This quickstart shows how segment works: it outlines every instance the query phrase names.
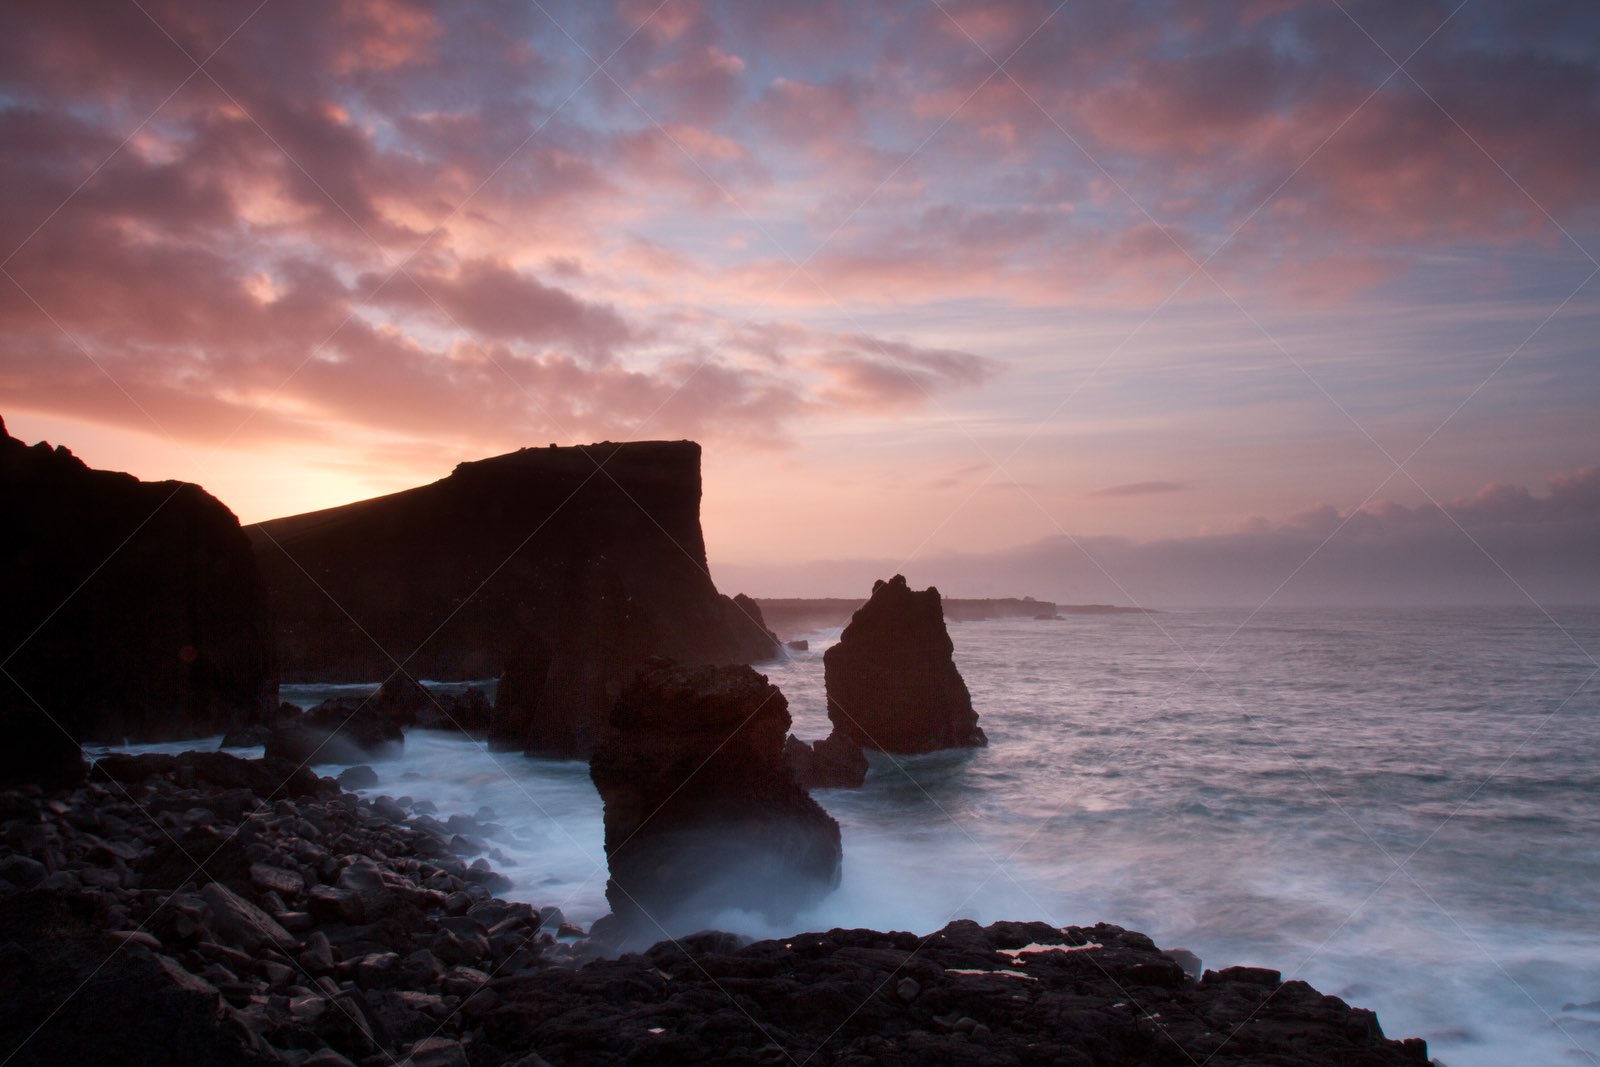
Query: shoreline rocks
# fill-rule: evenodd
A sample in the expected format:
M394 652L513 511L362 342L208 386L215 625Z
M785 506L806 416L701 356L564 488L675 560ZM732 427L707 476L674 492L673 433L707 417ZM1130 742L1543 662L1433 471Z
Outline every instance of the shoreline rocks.
M48 793L35 786L0 790L0 1041L17 1067L75 1062L242 1064L251 1067L391 1067L395 1063L513 1067L703 1062L750 1065L804 1059L816 1065L958 1063L1119 1067L1123 1064L1310 1067L1329 1063L1421 1067L1428 1062L1424 1042L1386 1040L1374 1015L1261 967L1184 973L1197 963L1120 927L957 921L929 934L836 929L755 942L727 933L697 933L614 958L559 913L494 897L494 874L452 853L450 831L415 803L359 798L307 770L218 752L173 756L106 756L82 786Z
M903 754L916 754L951 748L984 746L987 742L965 684L953 662L953 647L943 617L938 589L911 590L902 574L889 579L875 582L871 598L856 611L837 643L823 654L829 717L836 730L863 748Z

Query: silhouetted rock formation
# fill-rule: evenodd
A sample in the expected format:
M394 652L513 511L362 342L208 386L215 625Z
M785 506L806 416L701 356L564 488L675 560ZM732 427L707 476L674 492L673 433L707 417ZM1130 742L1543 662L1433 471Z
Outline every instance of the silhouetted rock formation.
M731 933L699 932L609 960L595 924L587 938L554 908L492 898L498 874L452 854L453 831L416 802L357 798L307 770L217 753L102 758L86 784L43 800L28 790L0 790L0 975L0 1045L10 1066L201 1064L325 1067L406 1063L412 1067L652 1064L932 1064L1208 1067L1427 1067L1425 1042L1386 1040L1375 1015L1263 967L1203 970L1199 960L1118 926L957 920L926 934L839 928L752 943Z
M270 717L277 704L260 579L250 546L232 512L196 485L177 482L144 483L128 474L90 469L64 448L23 444L0 427L0 582L7 608L0 616L0 662L13 682L0 675L0 708L6 739L5 775L14 781L73 776L74 740L160 740L216 733Z
M299 716L274 726L265 743L265 756L285 760L295 765L313 765L329 763L352 764L397 756L403 744L403 731L379 707L376 698L346 698L331 699Z
M967 689L952 659L953 646L946 629L937 588L913 592L900 574L890 581L876 581L871 598L856 612L837 643L823 654L830 717L837 730L864 748L900 753L919 753L948 748L987 745Z
M803 741L791 734L785 742L784 755L791 773L797 782L807 788L855 788L863 785L868 768L868 762L860 746L836 728L825 738L812 743Z
M692 442L645 442L527 450L458 466L450 477L430 485L334 509L266 522L251 529L278 623L283 676L294 681L349 681L388 678L400 663L410 676L460 680L508 675L498 701L492 736L501 744L557 754L587 754L598 740L605 716L628 679L648 655L667 655L686 663L748 662L775 656L776 644L753 603L719 596L708 575L700 522L700 448Z
M722 909L735 907L785 919L834 889L842 860L839 826L789 774L782 754L790 718L783 693L748 666L682 667L665 660L653 660L622 693L609 719L613 730L591 759L591 775L605 803L605 844L610 870L606 896L625 932L648 943L663 935L703 927Z
M491 726L492 708L482 690L474 685L459 693L430 690L404 674L396 674L385 682L373 699L374 706L390 721L400 726L472 733L486 732Z

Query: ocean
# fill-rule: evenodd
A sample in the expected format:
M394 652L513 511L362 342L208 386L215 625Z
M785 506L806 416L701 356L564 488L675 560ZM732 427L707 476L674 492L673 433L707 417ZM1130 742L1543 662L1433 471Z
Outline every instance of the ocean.
M1600 609L1209 610L952 623L955 656L991 743L984 749L901 758L875 754L864 788L815 792L844 830L843 884L815 910L780 929L732 912L718 925L760 937L842 926L930 932L953 919L1043 919L1057 925L1114 922L1199 954L1206 966L1265 965L1376 1012L1390 1037L1421 1036L1448 1067L1600 1062ZM398 761L378 764L379 792L433 802L442 814L482 812L502 828L490 841L490 861L516 881L509 897L558 907L581 924L605 913L601 806L583 764L492 753L468 739L416 731ZM812 740L828 733L821 659L838 628L810 635L811 650L759 667L787 696L797 735ZM284 698L313 703L328 687L289 687Z

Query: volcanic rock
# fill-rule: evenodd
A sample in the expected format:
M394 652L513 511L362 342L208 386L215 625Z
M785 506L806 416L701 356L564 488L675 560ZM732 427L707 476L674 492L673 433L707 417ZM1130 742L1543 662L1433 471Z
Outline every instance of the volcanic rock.
M703 926L720 910L737 907L785 919L837 886L841 857L839 826L789 774L782 752L790 719L785 698L765 677L746 666L686 667L654 659L622 693L609 719L613 730L591 759L591 775L605 803L605 845L611 871L606 895L625 932L649 940Z
M355 764L374 759L392 758L398 755L403 744L403 731L371 702L362 698L333 698L297 717L274 727L266 743L265 756L286 760L297 765L334 763Z
M793 776L805 788L855 788L863 785L868 769L868 762L860 746L836 728L824 739L808 744L791 734L785 742L784 755Z
M277 702L260 575L248 540L231 511L196 485L172 481L146 484L125 473L92 470L66 450L12 439L0 426L0 588L5 589L6 609L0 616L0 654L8 678L0 689L0 715L6 742L0 777L11 782L81 778L75 744L84 741L153 741L212 734L271 718Z
M953 646L945 626L938 589L911 591L902 575L875 582L871 598L856 611L837 643L823 654L829 715L837 731L866 749L908 754L988 744L967 689L953 661Z
M250 528L278 623L283 676L296 681L341 681L390 676L395 666L383 649L401 655L412 676L459 681L505 675L491 738L501 745L566 755L591 753L620 689L649 655L666 655L685 663L747 662L774 657L777 645L754 603L721 597L709 578L700 523L700 446L683 440L527 450L458 466L449 477L427 486L316 513L275 520Z
M460 694L430 690L404 672L397 672L386 680L371 702L378 711L397 725L427 729L456 730L468 733L486 731L491 725L491 707L481 688L470 687Z

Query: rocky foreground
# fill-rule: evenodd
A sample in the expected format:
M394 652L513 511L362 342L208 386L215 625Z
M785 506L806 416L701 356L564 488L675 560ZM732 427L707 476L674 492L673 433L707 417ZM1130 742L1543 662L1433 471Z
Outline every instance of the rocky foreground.
M841 929L749 944L730 934L699 934L609 959L603 928L585 936L555 911L494 898L503 882L480 856L484 826L460 816L440 822L420 803L362 799L290 763L192 753L102 759L84 786L51 794L32 786L0 792L0 1056L9 1064L410 1064L420 1067L627 1063L1384 1065L1428 1063L1422 1041L1386 1041L1373 1014L1262 969L1231 968L1196 978L1142 935L1106 925L1060 929L1043 923L953 923L930 936Z

